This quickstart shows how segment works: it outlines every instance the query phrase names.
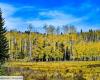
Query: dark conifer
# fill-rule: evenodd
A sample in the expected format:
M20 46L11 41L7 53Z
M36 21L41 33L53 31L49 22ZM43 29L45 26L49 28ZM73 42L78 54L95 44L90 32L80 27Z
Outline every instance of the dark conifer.
M7 39L5 35L6 35L6 28L2 27L4 26L4 19L2 17L2 12L0 8L0 67L1 65L2 64L7 60L9 56L8 54L9 46L8 48L8 43Z

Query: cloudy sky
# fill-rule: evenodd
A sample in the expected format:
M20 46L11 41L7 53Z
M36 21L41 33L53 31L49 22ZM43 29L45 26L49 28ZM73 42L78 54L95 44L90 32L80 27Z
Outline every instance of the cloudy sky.
M51 24L57 26L55 27L64 25L69 24L75 25L78 31L81 29L83 29L85 31L92 28L93 29L100 29L100 1L98 0L0 0L0 9L1 7L3 14L4 19L5 17L5 27L6 25L8 30L13 29L15 29L23 31L27 30L27 28L30 23L35 27L39 28L41 30L44 24Z

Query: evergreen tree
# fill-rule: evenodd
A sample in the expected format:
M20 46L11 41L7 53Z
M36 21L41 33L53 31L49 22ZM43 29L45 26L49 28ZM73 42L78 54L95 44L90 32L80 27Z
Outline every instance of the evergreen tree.
M6 28L2 27L4 26L4 19L2 17L2 12L0 8L0 66L8 59L9 55L8 54L8 50L9 50L7 38L5 37L6 33Z
M83 31L82 28L80 32L82 35Z

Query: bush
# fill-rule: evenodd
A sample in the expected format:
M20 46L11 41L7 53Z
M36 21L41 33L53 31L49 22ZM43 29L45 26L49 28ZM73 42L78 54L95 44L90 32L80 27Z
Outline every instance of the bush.
M5 75L6 75L5 70L5 68L1 67L0 68L0 76Z
M79 72L74 74L74 80L87 80L83 77L83 73L82 70L79 70Z

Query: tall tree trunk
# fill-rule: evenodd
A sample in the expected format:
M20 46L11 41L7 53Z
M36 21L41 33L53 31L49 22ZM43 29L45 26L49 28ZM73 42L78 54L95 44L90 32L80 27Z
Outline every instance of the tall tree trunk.
M29 51L30 61L32 58L32 46L31 37L31 33L30 31L29 40L29 44L30 46Z

